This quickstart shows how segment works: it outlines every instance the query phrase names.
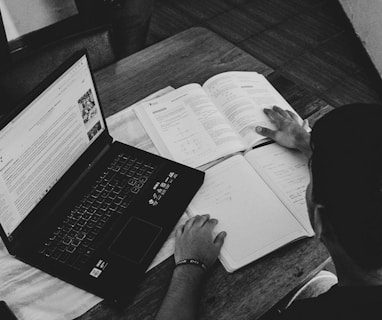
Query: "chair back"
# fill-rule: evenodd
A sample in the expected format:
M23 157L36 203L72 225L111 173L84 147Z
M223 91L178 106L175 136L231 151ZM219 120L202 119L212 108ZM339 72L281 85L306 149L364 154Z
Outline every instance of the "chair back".
M4 28L0 31L0 101L2 101L0 112L0 116L7 113L16 105L51 72L77 50L84 48L88 50L89 58L92 69L96 70L116 61L143 48L148 31L154 0L74 0L78 10L78 14L38 30L29 33L15 40L8 42L5 35Z
M105 26L81 32L61 39L48 45L42 47L25 57L14 62L11 61L0 73L0 98L3 102L0 114L5 114L21 102L26 95L30 92L61 64L75 52L81 49L86 48L88 52L90 64L93 71L94 71L114 62L117 60L112 44L112 35L110 29Z

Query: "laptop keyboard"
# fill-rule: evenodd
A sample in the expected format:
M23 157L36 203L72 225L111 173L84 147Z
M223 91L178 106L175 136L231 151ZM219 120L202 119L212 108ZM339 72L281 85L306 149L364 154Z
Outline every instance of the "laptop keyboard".
M156 169L154 164L140 160L133 156L129 156L124 154L119 154L111 163L106 170L97 180L91 189L71 211L57 227L40 249L39 253L50 259L57 261L80 271L98 247L104 235L108 228L117 217L123 214Z

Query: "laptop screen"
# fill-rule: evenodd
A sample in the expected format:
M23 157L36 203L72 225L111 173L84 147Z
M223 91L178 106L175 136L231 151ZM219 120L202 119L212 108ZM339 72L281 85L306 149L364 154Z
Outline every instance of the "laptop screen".
M48 87L8 124L0 132L0 223L8 237L55 184L105 129L105 125L101 112L86 55L85 54Z

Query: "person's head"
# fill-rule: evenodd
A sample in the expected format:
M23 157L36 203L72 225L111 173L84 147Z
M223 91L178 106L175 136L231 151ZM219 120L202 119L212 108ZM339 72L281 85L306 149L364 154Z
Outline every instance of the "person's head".
M325 220L329 224L339 243L347 254L357 265L366 270L373 270L382 268L382 105L360 104L353 104L338 108L321 118L314 126L311 135L312 156L310 160L310 165L312 177L311 187L313 203L322 206Z

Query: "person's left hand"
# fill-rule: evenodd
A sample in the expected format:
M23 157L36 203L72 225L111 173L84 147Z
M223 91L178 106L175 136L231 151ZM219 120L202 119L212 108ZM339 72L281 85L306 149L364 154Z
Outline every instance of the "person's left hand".
M284 110L274 105L272 109L265 108L264 112L275 126L277 130L273 130L260 126L256 127L256 132L264 136L272 139L282 146L289 148L297 149L304 153L308 158L311 154L310 141L310 135L307 131L309 127L309 123L306 119L301 123L296 114L288 110Z
M212 232L218 222L216 219L210 219L210 215L203 215L201 216L196 216L190 219L176 230L175 237L175 254L174 252L175 262L185 259L196 259L204 263L207 267L211 267L215 262L219 254L227 232L220 232L215 238Z

